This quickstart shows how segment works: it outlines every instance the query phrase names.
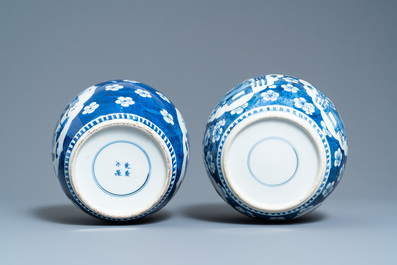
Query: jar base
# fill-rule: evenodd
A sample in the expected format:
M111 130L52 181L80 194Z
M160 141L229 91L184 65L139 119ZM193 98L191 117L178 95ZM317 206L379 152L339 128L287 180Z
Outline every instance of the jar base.
M273 112L260 112L246 118L237 124L230 132L224 145L221 160L222 171L224 172L224 178L232 193L241 201L248 206L262 212L284 212L295 208L306 202L318 189L323 179L325 171L325 151L318 133L307 121L285 112L271 111Z
M126 219L133 219L150 211L164 196L170 184L172 171L172 165L171 158L166 145L156 132L144 124L135 121L118 119L100 123L85 132L77 141L70 157L69 170L69 177L71 186L81 206L94 215L101 218L121 220Z

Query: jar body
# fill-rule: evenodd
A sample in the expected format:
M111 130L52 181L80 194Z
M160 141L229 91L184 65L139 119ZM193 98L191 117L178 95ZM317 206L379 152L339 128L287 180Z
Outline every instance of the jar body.
M304 80L282 75L267 75L244 81L226 94L215 108L208 121L203 143L203 153L208 175L219 195L236 210L248 216L273 220L292 219L308 213L316 208L337 186L343 174L347 156L347 142L343 123L332 102L320 91Z
M188 160L189 142L186 126L181 115L167 97L147 85L135 81L125 80L114 80L95 85L83 91L68 105L59 120L54 133L52 157L55 172L66 195L86 213L102 219L121 221L137 219L155 212L160 209L170 200L177 190L184 177Z

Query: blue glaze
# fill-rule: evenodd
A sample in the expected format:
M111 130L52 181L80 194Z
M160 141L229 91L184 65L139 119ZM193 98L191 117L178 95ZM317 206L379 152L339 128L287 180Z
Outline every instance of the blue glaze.
M184 177L189 157L189 138L184 120L179 112L167 97L158 91L145 84L128 80L113 80L89 87L72 100L63 112L56 126L53 138L52 160L55 172L66 195L85 212L98 218L110 220L123 221L141 218L155 212L164 207L177 191ZM151 128L161 137L168 148L172 161L172 177L170 186L159 203L146 212L136 217L125 219L113 219L94 212L81 202L75 193L69 180L69 173L68 162L75 143L88 130L105 121L117 119L127 119L139 122Z
M267 75L246 80L229 91L219 102L209 117L203 141L203 156L209 177L219 195L229 204L238 211L248 216L272 220L282 220L295 218L311 212L321 204L338 185L342 177L346 162L348 149L344 125L333 103L320 91L304 80L284 75ZM231 190L225 180L221 165L221 157L226 139L235 126L248 117L263 112L274 112L285 112L301 119L316 130L324 146L326 161L326 170L319 188L312 197L296 208L283 212L267 212L254 209L242 202Z

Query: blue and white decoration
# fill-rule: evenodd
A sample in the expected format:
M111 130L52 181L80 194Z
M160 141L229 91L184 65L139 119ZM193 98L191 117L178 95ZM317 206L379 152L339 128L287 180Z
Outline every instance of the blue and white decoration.
M116 221L126 221L141 218L157 211L166 205L176 192L184 178L189 157L189 139L185 123L180 113L165 95L146 85L135 81L125 80L112 80L88 88L81 93L66 107L57 124L53 139L52 159L55 172L66 195L85 212L98 218ZM154 202L140 208L139 203L150 197L151 189L161 190L161 195L157 194ZM99 205L105 205L103 210L99 210L92 206L95 202L88 202L91 197L100 199ZM162 182L155 179L157 175L164 178L168 177L168 187L162 187ZM123 214L119 215L112 209L111 205L121 205ZM129 203L133 204L138 214L128 213ZM73 173L86 178L79 184L80 179L72 180ZM82 194L84 190L88 191L89 195ZM139 138L135 142L134 137ZM81 157L87 153L86 157ZM128 130L132 132L131 136Z
M316 209L335 189L339 183L344 172L348 150L346 135L343 123L333 103L320 91L304 80L284 75L273 74L249 79L236 86L222 98L209 117L203 141L203 157L209 177L217 192L224 200L238 211L248 216L270 220L287 220L302 216ZM265 150L272 150L271 154L267 154ZM297 193L289 198L290 193ZM293 140L299 136L301 140ZM299 189L305 190L301 194ZM274 179L272 173L277 175Z

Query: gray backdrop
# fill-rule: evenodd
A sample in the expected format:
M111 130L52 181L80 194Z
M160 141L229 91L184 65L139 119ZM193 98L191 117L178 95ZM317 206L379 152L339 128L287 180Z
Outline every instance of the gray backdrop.
M1 1L0 6L0 136L1 141L0 154L0 259L9 264L41 263L45 264L77 262L129 263L200 264L207 262L215 264L260 264L267 263L286 264L297 263L392 264L396 232L397 177L395 171L397 141L392 137L396 134L397 22L397 1ZM201 155L201 143L207 118L215 105L227 91L245 79L272 73L292 75L308 81L324 92L333 102L343 118L349 143L349 155L344 177L338 188L316 212L295 222L277 224L255 221L234 211L219 198L206 175ZM52 134L57 120L68 102L84 89L94 84L113 79L130 79L145 83L161 91L170 98L183 114L188 126L191 142L191 159L185 180L176 196L162 211L142 221L125 225L114 225L87 216L73 206L63 193L53 172L50 154Z

